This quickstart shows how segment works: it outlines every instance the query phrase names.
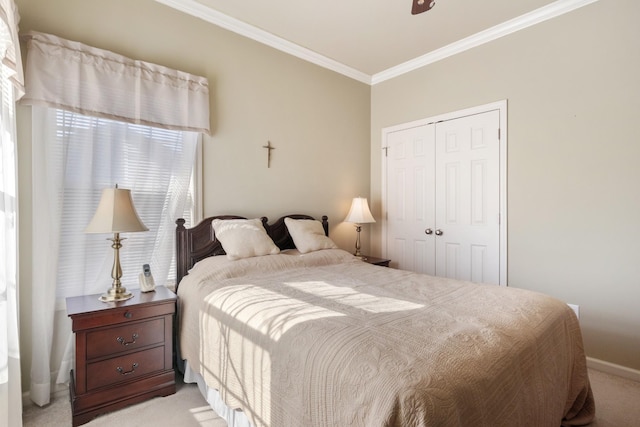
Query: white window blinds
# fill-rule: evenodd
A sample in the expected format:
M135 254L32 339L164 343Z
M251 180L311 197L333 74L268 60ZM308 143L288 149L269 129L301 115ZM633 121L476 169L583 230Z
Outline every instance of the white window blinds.
M149 231L138 233L122 233L124 240L120 258L123 271L123 285L131 289L138 288L137 278L143 264L149 263L158 285L164 285L176 277L173 266L175 222L178 217L191 218L194 206L192 175L199 135L197 133L167 130L86 116L62 110L33 107L33 137L35 161L43 161L43 166L34 168L34 219L47 235L60 236L48 246L37 236L34 251L34 260L46 259L46 254L58 253L55 285L57 298L103 292L111 286L111 270L113 263L113 250L108 240L111 235L83 233L93 216L103 189L115 186L130 189L137 212ZM51 276L48 282L54 284Z

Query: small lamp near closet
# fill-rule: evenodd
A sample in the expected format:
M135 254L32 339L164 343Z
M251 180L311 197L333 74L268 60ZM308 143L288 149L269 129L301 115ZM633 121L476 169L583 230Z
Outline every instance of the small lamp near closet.
M122 271L119 256L119 251L122 246L121 241L125 239L120 237L121 232L135 232L148 231L136 212L132 199L130 190L118 188L117 183L115 188L108 188L103 190L100 202L93 218L85 230L86 233L114 233L113 238L106 239L113 242L112 247L114 251L114 262L111 276L113 280L112 287L100 297L101 301L106 302L127 300L133 296L121 283Z
M347 222L354 223L356 228L357 236L355 246L355 251L354 255L357 257L362 257L360 250L360 239L361 225L367 223L374 223L376 222L371 213L366 198L358 197L354 198L349 212L344 221Z

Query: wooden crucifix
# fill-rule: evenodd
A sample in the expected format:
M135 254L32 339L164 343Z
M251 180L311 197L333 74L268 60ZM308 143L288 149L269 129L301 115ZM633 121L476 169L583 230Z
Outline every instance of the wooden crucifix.
M270 141L268 141L268 144L262 147L265 148L266 148L268 152L268 154L267 158L268 162L267 163L269 169L270 167L271 155L271 151L275 149L275 147L272 147Z

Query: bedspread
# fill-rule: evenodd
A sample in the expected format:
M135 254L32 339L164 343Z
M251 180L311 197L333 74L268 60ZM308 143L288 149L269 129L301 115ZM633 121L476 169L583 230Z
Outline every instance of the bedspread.
M288 253L230 261L216 256L198 263L179 285L180 353L204 378L209 386L218 390L229 407L243 409L255 427L370 426L549 426L588 424L594 417L594 407L578 321L569 307L554 298L524 290L450 280L367 264L340 250L324 250L308 254Z

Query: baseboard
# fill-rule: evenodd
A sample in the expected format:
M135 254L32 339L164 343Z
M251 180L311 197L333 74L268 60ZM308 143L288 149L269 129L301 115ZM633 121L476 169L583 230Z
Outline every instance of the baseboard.
M640 370L633 369L612 363L597 359L589 357L587 357L587 364L588 368L590 368L607 373L632 380L640 382Z

